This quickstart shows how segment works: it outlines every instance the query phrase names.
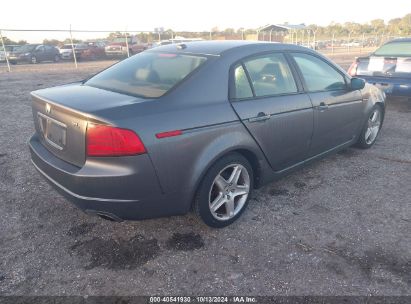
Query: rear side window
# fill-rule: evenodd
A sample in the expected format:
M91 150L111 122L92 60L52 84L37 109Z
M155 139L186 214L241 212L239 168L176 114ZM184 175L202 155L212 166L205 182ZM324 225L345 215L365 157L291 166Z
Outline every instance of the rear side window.
M206 61L206 57L177 54L143 52L127 59L113 66L89 79L85 84L91 86L117 92L140 97L155 98L162 96L200 66Z
M277 53L279 54L270 54L251 59L244 62L246 68L249 74L255 94L258 97L274 95L296 93L297 91L297 87L289 66L283 54Z
M291 55L293 56L302 74L306 84L309 91L320 91L341 90L346 88L345 79L339 72L324 61L314 56L302 53L295 53Z
M411 42L392 42L386 44L382 46L374 52L374 55L379 56L401 57L411 57Z
M242 65L239 66L234 69L234 88L235 86L234 95L234 99L242 99L249 98L253 97L253 95L251 87L244 69Z

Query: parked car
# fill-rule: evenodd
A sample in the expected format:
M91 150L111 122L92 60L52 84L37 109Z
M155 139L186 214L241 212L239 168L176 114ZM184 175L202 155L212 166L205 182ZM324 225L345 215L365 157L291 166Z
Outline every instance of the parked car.
M9 53L16 50L21 46L19 45L5 45L5 49L4 50L2 46L0 46L0 62L2 62L6 60L6 56L9 56Z
M373 84L384 90L386 94L397 96L404 96L411 97L411 38L405 38L403 39L398 39L388 42L379 48L373 53L366 57L360 57L356 59L347 72L352 76L357 76L363 78L369 83Z
M361 43L357 41L352 41L350 42L346 42L341 44L341 46L346 47L357 47L361 46Z
M137 54L146 50L150 48L151 46L150 44L146 43L137 43L133 45L131 51L132 51L131 54Z
M105 57L105 43L98 41L89 41L83 43L81 49L80 47L77 52L75 49L77 57L81 60L93 60L100 59Z
M41 44L26 44L9 53L8 60L9 58L10 63L15 64L19 62L26 62L35 64L44 61L52 61L56 62L60 60L60 55L58 49L52 46L45 45Z
M127 37L127 43L126 41L126 37L118 37L114 38L109 44L105 46L105 53L106 55L111 57L116 56L126 56L129 54L133 54L133 47L138 44L140 44L136 36L131 36Z
M72 44L64 44L58 48L59 50L60 55L61 59L66 60L72 59L73 58L73 54L72 50L73 46L74 46L74 48L78 45L74 43L72 47Z
M73 59L73 46L76 56L76 60L93 60L105 57L105 49L104 51L105 44L100 42L96 42L90 41L92 42L87 42L77 43L72 45L70 44L66 44L60 47L59 52L60 50L60 55L62 59Z
M32 92L32 105L36 132L29 142L33 165L59 191L85 212L113 220L130 220L184 214L193 209L205 223L213 227L224 227L235 221L246 208L252 190L286 174L310 162L355 144L361 148L369 148L374 144L383 122L385 107L385 96L382 91L358 78L353 78L335 64L313 50L293 45L244 41L206 41L162 46L145 51L120 62L85 81Z

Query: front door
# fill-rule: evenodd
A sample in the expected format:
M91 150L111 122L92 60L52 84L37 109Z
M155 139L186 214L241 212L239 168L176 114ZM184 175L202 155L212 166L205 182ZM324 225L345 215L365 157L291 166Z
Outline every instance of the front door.
M231 80L230 99L235 110L246 127L259 145L266 156L273 170L280 171L305 159L308 152L313 131L313 109L309 96L302 92L300 86L296 81L290 66L283 53L270 53L243 61L233 68Z
M346 77L328 62L317 56L305 53L293 53L292 56L301 74L305 89L308 93L313 105L314 111L314 133L309 156L314 156L348 142L353 139L358 132L360 126L363 109L363 105L361 92L357 90L351 90L347 84Z

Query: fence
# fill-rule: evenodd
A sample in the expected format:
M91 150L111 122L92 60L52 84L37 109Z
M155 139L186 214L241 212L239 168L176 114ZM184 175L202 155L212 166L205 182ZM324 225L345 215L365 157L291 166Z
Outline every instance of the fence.
M73 54L71 59L76 69L79 65L75 50L75 45L78 41L97 40L108 42L114 37L122 37L126 46L127 51L126 56L130 56L129 47L128 43L130 38L135 36L141 41L148 45L165 39L172 39L176 37L195 38L199 38L205 40L247 40L274 41L301 45L307 47L314 49L326 54L356 54L369 53L387 41L397 38L389 33L357 33L339 34L335 33L327 34L319 34L311 29L293 30L279 32L252 30L225 31L221 32L214 31L204 32L197 32L187 31L175 32L170 30L166 31L159 29L155 31L131 30L120 31L116 30L75 30L70 28L68 29L49 29L45 30L23 29L0 29L1 46L6 54L6 46L10 40L5 37L26 39L30 37L30 41L36 39L41 42L46 40L55 44L61 43L65 39L66 44L70 44L72 53ZM5 65L8 71L12 71L8 56L4 56L5 61Z

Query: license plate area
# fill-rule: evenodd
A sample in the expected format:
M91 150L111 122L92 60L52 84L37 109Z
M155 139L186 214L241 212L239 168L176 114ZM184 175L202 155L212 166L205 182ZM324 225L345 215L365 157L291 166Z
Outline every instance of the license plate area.
M63 150L66 145L66 133L67 127L65 124L58 121L52 118L41 113L38 113L39 125L43 136L46 142L53 147L59 150Z

